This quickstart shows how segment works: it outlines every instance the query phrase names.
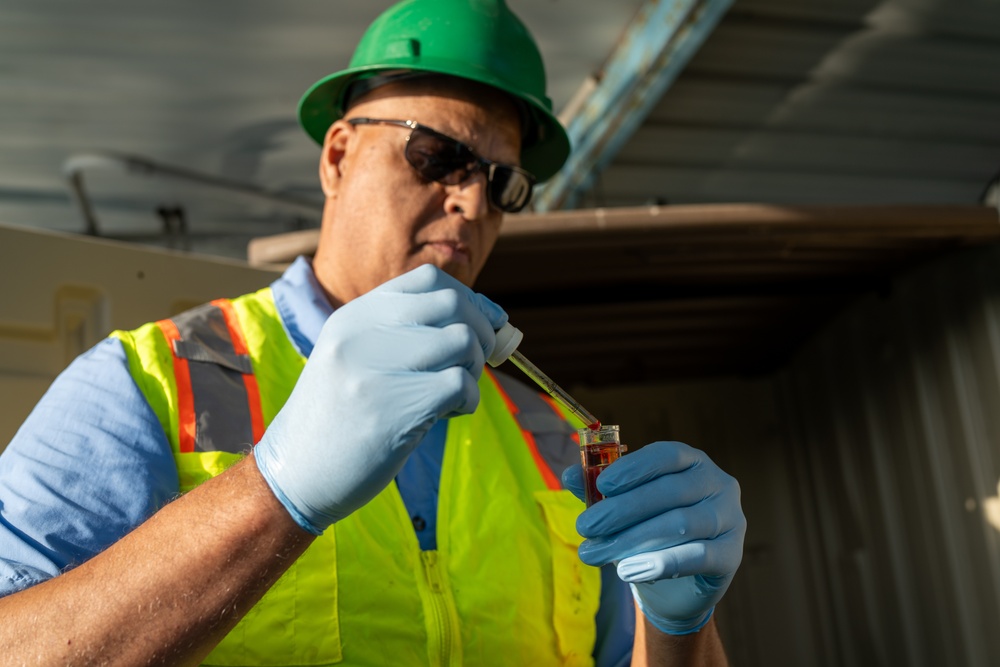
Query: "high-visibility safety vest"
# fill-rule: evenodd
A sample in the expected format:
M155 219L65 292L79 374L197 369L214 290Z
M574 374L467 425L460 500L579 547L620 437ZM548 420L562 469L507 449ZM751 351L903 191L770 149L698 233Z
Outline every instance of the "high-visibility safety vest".
M487 370L479 382L481 401L476 413L449 420L439 488L437 550L422 550L395 482L372 501L322 534L206 659L206 665L591 665L596 635L595 622L600 590L599 571L580 562L575 520L584 505L561 487L538 449L533 432L517 422L520 409L495 375ZM174 450L182 493L222 472L250 451L289 396L306 361L286 335L269 288L236 299L215 301L173 318L115 334L124 344L132 376L158 417ZM331 436L330 455L351 444L348 428Z

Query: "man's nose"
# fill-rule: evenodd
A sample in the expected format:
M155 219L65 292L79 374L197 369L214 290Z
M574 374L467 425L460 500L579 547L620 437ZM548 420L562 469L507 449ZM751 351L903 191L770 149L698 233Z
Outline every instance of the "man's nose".
M448 213L458 213L470 221L480 219L486 216L489 211L489 204L487 190L488 186L487 177L482 171L477 171L462 182L455 185L446 186L447 196L445 202L445 208Z

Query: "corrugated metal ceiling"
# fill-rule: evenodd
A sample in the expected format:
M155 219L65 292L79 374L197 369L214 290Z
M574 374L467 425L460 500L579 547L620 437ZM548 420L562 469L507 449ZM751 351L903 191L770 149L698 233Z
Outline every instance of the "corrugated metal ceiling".
M247 183L289 194L319 198L316 147L298 127L294 112L300 95L316 80L345 65L366 26L394 0L319 2L308 0L214 2L175 0L165 3L137 3L120 0L6 0L0 4L0 222L74 232L84 231L84 221L73 205L61 171L64 160L75 154L105 150L134 155L154 162ZM249 238L317 224L318 216L304 217L298 212L171 180L93 169L84 174L103 235L242 258ZM643 0L584 0L540 2L508 0L536 36L546 60L553 102L560 109L590 71L597 68ZM172 233L154 211L161 206L185 209L187 233Z
M892 0L885 2L850 0L737 0L676 82L580 203L582 207L736 201L787 203L977 203L1000 165L1000 4L978 0Z
M582 207L715 202L834 203L976 203L1000 166L1000 5L986 0L736 0L689 64L578 205ZM337 4L244 2L222 8L192 1L145 7L111 0L88 2L11 0L0 7L0 82L0 216L4 222L76 231L84 227L70 201L59 169L66 158L81 151L114 150L291 194L316 196L315 149L297 128L292 114L297 95L319 75L346 62L351 47L366 25L389 1ZM214 192L130 176L93 172L86 177L107 235L239 257L248 237L314 225L316 219L280 208L227 199ZM596 73L642 2L512 3L538 37L548 63L556 108L564 107L589 73ZM179 239L153 211L160 205L184 207L188 231Z

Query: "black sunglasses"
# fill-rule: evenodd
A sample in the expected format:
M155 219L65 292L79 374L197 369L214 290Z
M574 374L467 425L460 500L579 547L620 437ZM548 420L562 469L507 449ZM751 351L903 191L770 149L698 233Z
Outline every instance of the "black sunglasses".
M519 167L497 163L478 156L469 146L412 120L391 120L368 118L354 118L346 121L354 125L369 124L390 125L410 129L404 153L408 162L424 179L450 185L460 184L481 170L487 177L487 193L490 203L498 210L509 213L516 213L525 207L531 198L532 190L536 180L533 175Z

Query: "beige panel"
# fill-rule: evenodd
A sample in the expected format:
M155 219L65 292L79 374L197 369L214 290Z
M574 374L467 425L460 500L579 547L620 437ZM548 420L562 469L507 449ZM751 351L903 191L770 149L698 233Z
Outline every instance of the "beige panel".
M0 445L2 449L50 382L72 359L118 328L126 329L176 313L212 298L239 295L268 285L277 274L271 271L251 268L240 262L138 248L130 245L0 225L0 326Z

